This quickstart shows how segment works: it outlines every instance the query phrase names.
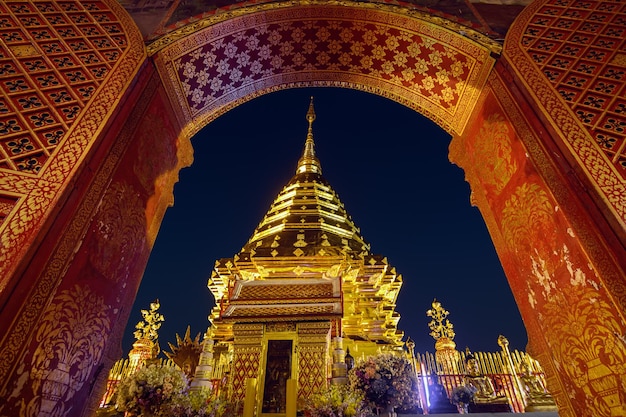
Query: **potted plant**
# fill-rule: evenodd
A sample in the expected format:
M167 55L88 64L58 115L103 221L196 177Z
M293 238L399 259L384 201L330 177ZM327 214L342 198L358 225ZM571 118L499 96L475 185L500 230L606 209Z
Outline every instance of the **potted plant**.
M151 365L140 369L123 380L118 387L116 393L116 408L126 416L149 417L219 417L235 415L233 405L225 401L214 398L213 393L209 390L189 392L187 376L178 367Z
M464 385L460 385L453 389L451 395L450 400L457 408L460 414L467 414L469 405L473 400L476 390L474 387Z
M353 390L363 391L365 401L380 415L394 416L396 408L411 409L419 406L419 400L417 394L417 382L411 364L405 357L391 353L383 353L358 362L349 374L350 384Z
M364 409L363 392L351 390L349 386L343 385L331 385L327 388L322 390L306 402L303 412L305 417L368 417L367 410Z

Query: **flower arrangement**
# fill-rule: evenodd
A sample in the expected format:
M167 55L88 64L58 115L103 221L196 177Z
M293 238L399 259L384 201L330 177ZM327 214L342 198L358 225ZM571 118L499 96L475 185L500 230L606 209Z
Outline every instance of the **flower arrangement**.
M116 407L128 413L136 415L159 415L162 406L172 400L172 397L179 395L187 388L188 381L184 373L175 367L150 365L146 367L141 368L121 382L117 389Z
M366 417L367 413L363 406L363 393L358 391L351 390L347 385L330 385L330 387L322 390L306 402L303 410L305 417Z
M225 401L214 398L210 390L198 391L189 391L187 378L182 370L176 367L151 365L140 369L122 381L117 388L116 408L128 415L146 417L150 416L177 417L217 417L230 416L236 414L233 405Z
M461 386L457 386L452 390L450 400L452 403L458 406L461 404L469 404L473 400L476 390L474 387L463 385L459 385Z
M171 402L166 405L162 410L164 416L173 417L228 417L236 415L236 410L234 404L214 397L210 391L190 391L174 397Z
M410 362L404 357L390 353L383 353L358 362L350 372L349 377L352 389L363 392L365 400L370 406L380 410L385 410L391 407L401 409L415 409L419 403L417 392L417 382Z

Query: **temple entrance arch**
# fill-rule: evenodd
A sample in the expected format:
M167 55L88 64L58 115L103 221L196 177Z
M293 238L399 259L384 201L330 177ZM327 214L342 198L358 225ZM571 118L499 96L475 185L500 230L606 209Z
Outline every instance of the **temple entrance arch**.
M530 111L520 90L510 85L512 76L504 65L495 64L494 56L500 51L487 41L475 43L449 29L407 14L399 15L382 7L347 8L343 5L304 5L295 20L291 8L269 7L260 18L257 14L236 16L164 46L155 44L152 51L159 72L173 101L177 103L177 117L190 135L228 108L264 92L296 86L325 86L347 87L382 95L426 115L453 136L449 159L464 169L473 191L473 203L479 207L488 226L529 333L530 349L546 365L555 397L573 389L582 362L590 380L600 378L596 372L601 366L584 347L592 342L618 333L623 312L607 298L601 309L612 318L602 326L603 337L570 330L578 348L565 346L559 341L564 327L569 328L571 319L559 311L559 306L574 304L576 310L590 300L601 299L602 285L593 278L599 275L619 277L621 273L618 264L598 272L612 261L603 252L614 238L591 244L593 261L589 257L589 228L598 212L581 215L585 203L573 202L576 192L559 167L558 155L548 153L541 119ZM623 400L600 386L604 382L596 381L594 407L605 410L620 408ZM565 383L558 370L566 363L579 364L565 367L571 381ZM598 326L604 320L585 313L585 320ZM616 344L615 359L624 357L623 346ZM611 285L623 291L624 283L609 278ZM613 367L608 378L615 380L620 371ZM559 403L564 411L568 406L568 400ZM585 244L580 239L578 233L585 235ZM573 300L587 300L581 305ZM538 316L550 318L540 322ZM556 289L568 287L564 293Z
M43 150L26 160L2 154L2 271L8 271L0 283L2 356L8 359L0 367L0 395L8 414L55 415L72 409L76 416L95 386L96 375L120 355L117 346L136 289L179 169L191 162L188 138L206 123L246 98L274 89L300 85L334 85L374 91L427 115L454 136L450 159L464 168L473 190L473 200L483 213L529 331L531 353L539 358L547 372L562 415L624 415L623 370L626 359L625 327L623 178L619 170L620 154L598 152L592 121L604 114L583 111L595 100L566 101L560 97L586 97L575 86L553 85L572 64L571 59L547 59L545 49L566 52L556 46L558 35L577 28L559 26L559 19L572 21L569 8L596 7L599 18L585 28L586 12L575 15L583 31L604 36L572 72L606 70L593 76L613 80L617 98L623 61L623 26L618 3L604 2L571 6L562 2L535 1L508 38L514 43L496 63L488 42L470 41L459 32L422 19L401 8L369 4L331 3L266 5L241 13L215 15L222 22L205 28L198 24L188 28L179 41L149 51L161 78L156 77L135 30L113 2L91 2L80 12L116 23L103 26L108 35L102 40L77 17L69 31L48 27L62 43L52 53L73 55L67 58L85 72L81 75L56 68L26 65L30 57L42 55L48 41L19 36L29 32L15 15L29 12L47 20L55 11L72 14L81 3L59 2L2 5L16 34L5 35L0 58L9 63L11 80L3 84L4 97L15 98L4 126L11 135L25 127ZM111 60L102 68L82 62L72 47L77 29L88 45ZM622 102L608 100L603 128L615 131L619 141ZM56 87L46 87L35 72L42 71L68 88L72 108L55 102ZM44 115L18 106L20 95L32 91L55 112ZM555 38L543 27L554 23ZM60 128L48 131L39 122Z
M310 5L296 7L298 17L294 19L294 9L280 4L259 6L264 12L260 14L241 11L226 21L220 16L206 23L207 27L191 35L182 30L152 44L149 49L170 96L177 103L176 114L187 135L191 135L216 117L239 103L257 95L283 88L302 86L328 86L350 88L374 93L394 100L427 116L451 134L461 134L469 118L495 60L490 54L500 52L500 46L483 35L441 19L417 12L393 13L403 9L387 8L381 5L354 7L332 2L321 7ZM307 18L300 17L300 10Z

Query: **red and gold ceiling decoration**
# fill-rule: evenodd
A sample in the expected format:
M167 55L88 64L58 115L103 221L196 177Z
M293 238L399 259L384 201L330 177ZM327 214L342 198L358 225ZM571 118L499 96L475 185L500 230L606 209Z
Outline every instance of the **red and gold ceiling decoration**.
M12 261L27 250L43 220L56 208L61 194L91 147L101 128L112 113L146 55L139 31L118 3L95 0L62 0L58 1L6 1L0 3L0 191L0 233L2 237L0 248L0 276L9 277L15 265ZM0 292L7 284L6 280L0 279Z
M546 2L535 2L526 8L509 32L503 54L513 63L511 67L528 87L534 99L543 110L543 116L552 127L562 147L584 171L622 227L626 227L626 3L615 1L575 1L551 0Z
M178 116L191 135L225 111L259 94L277 89L305 85L316 85L355 88L387 96L425 114L451 133L460 134L468 120L479 93L494 62L490 54L498 46L469 29L447 28L442 18L419 18L406 14L395 13L393 8L363 6L351 2L350 6L323 2L299 7L298 14L283 4L258 5L254 10L238 9L239 16L212 24L198 25L196 33L189 34L194 28L182 32L186 37L176 40L176 33L151 46L159 71L173 101L179 104Z

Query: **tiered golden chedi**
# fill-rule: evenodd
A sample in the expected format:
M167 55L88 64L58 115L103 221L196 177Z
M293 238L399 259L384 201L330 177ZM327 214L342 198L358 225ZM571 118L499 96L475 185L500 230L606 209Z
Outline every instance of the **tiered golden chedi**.
M282 394L286 379L297 381L297 398L305 398L315 393L330 377L345 378L345 367L329 372L333 337L338 350L349 348L355 354L372 354L381 349L401 349L403 333L396 328L400 316L395 310L395 304L401 285L401 278L382 256L373 254L333 189L322 175L321 165L315 153L312 127L315 117L312 100L307 114L308 132L303 152L293 177L279 194L249 240L235 257L217 260L208 285L217 303L211 314L210 338L214 340L218 359L225 355L232 359L230 386L234 399L243 399L245 378L257 378L259 403L263 413L282 412L286 400Z
M399 346L403 335L397 328L399 314L394 311L396 299L401 285L401 278L383 256L371 254L369 245L363 238L335 192L322 175L321 165L315 153L312 129L315 114L312 101L307 116L309 127L303 154L298 162L296 173L276 198L250 239L236 256L217 261L209 285L217 304L211 315L216 340L229 340L233 338L232 322L268 322L302 320L341 320L341 329L333 328L333 336Z

